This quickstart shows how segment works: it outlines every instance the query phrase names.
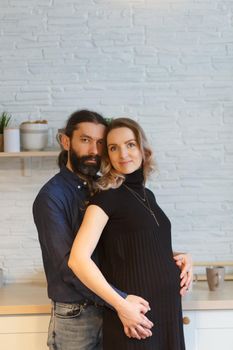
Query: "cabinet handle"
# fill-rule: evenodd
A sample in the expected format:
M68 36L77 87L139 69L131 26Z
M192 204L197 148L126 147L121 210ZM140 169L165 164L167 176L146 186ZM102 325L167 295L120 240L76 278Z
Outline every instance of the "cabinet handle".
M185 316L184 318L183 316L183 324L186 325L190 324L190 322L191 322L189 317Z

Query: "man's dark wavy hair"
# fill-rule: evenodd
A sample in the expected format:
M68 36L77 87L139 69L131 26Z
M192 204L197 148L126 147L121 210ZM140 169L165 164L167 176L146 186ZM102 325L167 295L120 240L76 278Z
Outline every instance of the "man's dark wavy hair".
M73 132L78 129L78 124L84 122L90 122L96 124L101 124L105 126L107 126L107 121L99 114L95 112L87 110L80 110L71 114L71 115L67 121L66 127L62 130L64 130L64 134L67 135L71 140L73 136ZM59 155L58 158L58 164L60 168L65 165L66 165L68 158L68 151L64 150L62 150Z

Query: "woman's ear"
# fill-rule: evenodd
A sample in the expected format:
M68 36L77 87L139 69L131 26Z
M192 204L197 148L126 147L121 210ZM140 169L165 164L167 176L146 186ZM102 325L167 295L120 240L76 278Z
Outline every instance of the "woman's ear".
M60 142L64 150L69 151L70 149L70 139L67 135L63 134L61 134L60 138Z

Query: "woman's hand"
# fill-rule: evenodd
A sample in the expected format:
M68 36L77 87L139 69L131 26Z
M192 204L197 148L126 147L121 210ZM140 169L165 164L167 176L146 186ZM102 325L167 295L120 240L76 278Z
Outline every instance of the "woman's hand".
M181 270L180 279L181 277L180 287L181 285L180 293L183 297L186 294L192 282L193 276L193 271L192 258L190 254L184 253L175 253L175 255L173 257L176 263L176 264Z
M153 323L144 315L150 310L149 303L142 298L132 295L125 298L116 310L121 321L123 325L125 334L130 338L132 337L138 339L144 339L147 337L152 335L151 328L153 327Z

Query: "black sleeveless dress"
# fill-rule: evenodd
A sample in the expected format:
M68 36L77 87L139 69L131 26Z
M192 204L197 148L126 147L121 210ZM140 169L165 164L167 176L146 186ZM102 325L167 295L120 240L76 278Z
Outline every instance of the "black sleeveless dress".
M109 217L107 224L104 229L98 247L100 259L100 267L108 282L126 293L141 296L149 302L151 309L146 316L155 323L152 330L153 336L143 340L138 340L127 337L124 333L123 326L116 313L109 308L105 308L103 327L103 350L185 350L183 331L180 289L180 271L174 262L171 241L171 225L169 220L157 204L154 195L150 190L146 189L149 204L142 200L143 196L143 174L141 168L126 177L125 183L117 189L112 189L98 193L91 199L90 204L95 204L104 210ZM149 205L156 218L150 213ZM136 191L141 197L136 195Z

